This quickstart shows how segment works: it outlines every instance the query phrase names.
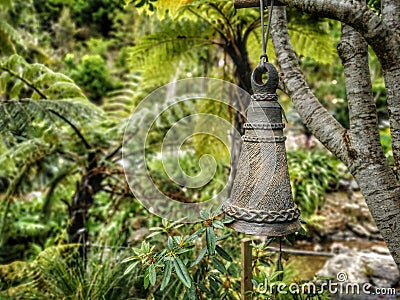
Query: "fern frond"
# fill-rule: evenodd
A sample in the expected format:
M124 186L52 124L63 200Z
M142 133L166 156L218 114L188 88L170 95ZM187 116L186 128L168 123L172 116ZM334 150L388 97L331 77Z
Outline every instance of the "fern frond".
M336 46L339 41L340 25L338 22L300 13L298 11L288 9L288 27L291 40L294 49L298 55L311 58L320 63L325 64L330 63L335 59L336 51Z
M142 83L142 79L140 75L136 74L132 74L125 76L125 80L121 89L113 91L108 94L108 99L102 107L106 114L114 118L120 119L129 117L133 111L133 110L138 99L141 100L146 96L146 92L144 91L144 87Z
M199 52L209 46L217 43L209 32L207 27L203 26L201 22L193 22L186 20L172 21L167 19L162 23L157 31L149 35L142 37L134 47L130 48L130 53L129 62L131 69L137 71L142 70L142 76L148 79L155 78L159 78L159 81L169 81L177 72L180 67L180 61L192 62L197 60Z
M25 59L16 54L0 61L1 81L0 88L1 88L0 92L5 99L16 98L49 99L78 98L78 97L84 100L86 98L80 88L69 78L63 74L54 72L42 64L29 64Z
M11 161L15 163L16 168L19 168L18 163L29 164L36 164L38 160L40 160L51 152L54 146L45 141L41 138L33 138L35 139L30 139L22 142L13 147L8 149L9 150L0 154L0 163L1 165L7 161Z
M62 115L71 122L77 124L91 120L102 115L102 111L97 107L88 101L83 101L79 98L74 99L54 100L42 100L24 99L0 101L0 133L11 132L19 132L28 126L35 126L34 120L38 121L56 122L60 120L51 112L55 111Z
M16 51L14 43L19 37L18 33L16 31L10 24L3 20L0 20L0 43L1 41L0 53L7 54L15 53Z
M334 58L336 53L335 48L335 42L334 38L330 35L326 33L318 33L314 31L306 29L300 28L294 28L290 27L289 32L290 36L293 47L297 54L303 56L307 57L312 58L316 61L323 64L327 64L332 62Z

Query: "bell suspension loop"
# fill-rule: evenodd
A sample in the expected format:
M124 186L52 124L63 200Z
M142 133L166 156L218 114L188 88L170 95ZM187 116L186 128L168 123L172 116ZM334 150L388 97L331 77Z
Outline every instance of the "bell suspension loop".
M260 0L261 20L263 37L262 54L258 65L251 74L251 81L253 92L250 104L247 110L247 121L244 125L245 133L242 137L243 142L236 175L233 184L230 198L224 205L223 209L225 214L235 219L229 226L239 232L253 235L276 236L283 236L299 230L301 226L299 220L300 212L293 199L289 177L286 154L285 142L286 138L283 134L282 109L278 101L278 96L276 92L279 82L279 77L276 68L269 62L266 54L267 38L264 34L263 0ZM268 36L271 20L272 1L267 30ZM269 75L266 82L262 82L265 74Z

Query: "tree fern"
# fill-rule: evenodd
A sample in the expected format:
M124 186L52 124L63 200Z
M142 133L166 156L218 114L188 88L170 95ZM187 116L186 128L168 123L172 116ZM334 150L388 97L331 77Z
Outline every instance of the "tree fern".
M209 38L208 28L203 26L200 22L194 22L187 20L173 21L170 19L165 19L158 27L157 31L140 38L136 46L130 48L130 57L129 62L131 70L143 70L142 75L144 78L151 82L156 78L160 82L166 83L176 74L178 69L181 67L180 62L192 62L197 60L198 54L198 50L210 45L219 43Z
M101 110L87 100L78 86L69 78L63 74L57 73L40 64L29 64L21 56L13 55L0 61L0 132L3 138L3 142L7 149L0 154L0 162L6 162L9 166L13 165L17 172L5 174L9 181L8 189L0 204L1 208L0 232L2 237L7 238L4 234L6 228L8 213L12 197L23 187L29 185L34 188L33 182L37 181L37 174L44 174L43 169L48 169L57 160L57 164L53 168L63 168L65 164L69 164L67 159L55 154L59 152L63 153L67 149L77 154L73 159L79 161L79 156L89 150L91 146L83 134L84 124L89 120L101 119ZM49 177L53 176L54 171L47 173ZM50 182L50 177L44 183Z
M70 121L69 125L93 118L94 115L99 115L100 111L96 106L91 104L86 98L79 87L69 78L63 74L54 72L41 64L29 64L21 57L17 55L13 55L8 58L1 60L0 65L0 132L9 131L16 127L34 125L34 120L47 120L53 122L56 120L60 121L56 114L60 114Z
M289 26L289 32L290 36L293 47L299 56L309 57L320 63L325 64L331 63L335 57L336 53L335 48L335 40L332 35L327 32L318 32L314 30L307 28L300 28L293 26Z
M1 45L0 50L0 54L8 54L15 53L16 51L15 47L15 43L23 44L19 35L17 31L7 22L3 19L1 20L0 21L0 41Z
M139 73L134 74L125 75L123 83L121 88L113 91L108 94L108 98L102 107L106 114L111 117L119 119L126 118L130 116L134 109L136 104L141 100L146 97L149 91L146 92L146 87L142 77Z

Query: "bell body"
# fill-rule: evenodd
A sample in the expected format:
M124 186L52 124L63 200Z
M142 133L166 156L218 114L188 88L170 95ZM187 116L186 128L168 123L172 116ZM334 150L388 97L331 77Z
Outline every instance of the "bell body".
M297 231L301 226L298 220L300 213L293 200L288 171L285 144L286 139L283 134L282 110L276 94L278 76L274 67L268 63L264 63L264 68L268 73L268 80L266 84L262 84L260 70L256 69L252 75L252 82L254 94L247 110L247 121L244 125L245 133L242 137L243 142L235 179L233 185L230 198L225 204L223 209L225 214L236 219L229 226L235 230L246 234L270 236L283 236Z

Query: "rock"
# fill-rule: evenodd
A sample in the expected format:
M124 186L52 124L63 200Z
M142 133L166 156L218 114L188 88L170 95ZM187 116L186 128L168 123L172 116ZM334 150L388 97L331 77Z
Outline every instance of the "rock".
M329 238L333 241L347 241L356 240L356 238L355 234L351 231L347 231L349 230L345 231L339 231L336 233L332 234Z
M379 254L390 255L390 253L389 249L385 246L378 245L375 245L371 246L371 251L372 251Z
M341 243L332 243L330 247L330 251L335 254L338 254L348 252L350 250L349 247L346 246Z
M369 223L364 223L363 225L365 228L366 229L371 233L374 234L379 234L380 232L376 225Z
M318 252L324 251L323 250L323 248L321 244L317 244L313 247L313 251Z
M348 226L351 230L353 232L359 236L364 237L370 237L371 233L360 224L349 223Z
M351 184L350 180L344 179L339 179L338 184L341 189L349 189L350 187L350 182Z
M352 180L350 183L350 187L349 188L354 191L358 191L359 190L359 186L356 180Z
M374 252L358 252L350 250L349 252L341 253L327 261L321 270L317 272L317 276L331 277L335 278L340 274L344 273L347 278L346 283L368 283L378 287L394 287L400 279L400 275L396 265L393 259L390 255L379 254Z
M335 280L338 275L342 273L346 273L347 278L347 282L356 282L354 283L363 282L369 282L368 278L363 270L363 264L360 256L357 252L353 251L347 251L349 252L339 254L336 256L326 261L325 264L321 270L317 272L317 276L328 277L333 277Z
M371 277L370 283L378 287L392 287L399 281L400 277L399 271L393 259L390 255L383 254L379 254L374 252L369 252L365 253L361 253L361 259L363 262L367 272Z

